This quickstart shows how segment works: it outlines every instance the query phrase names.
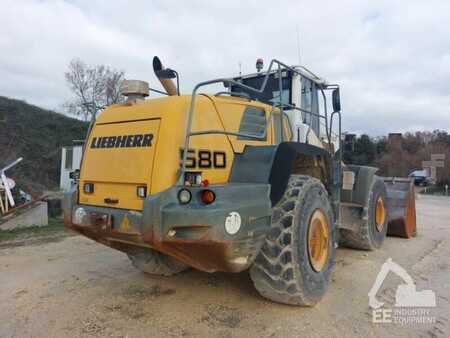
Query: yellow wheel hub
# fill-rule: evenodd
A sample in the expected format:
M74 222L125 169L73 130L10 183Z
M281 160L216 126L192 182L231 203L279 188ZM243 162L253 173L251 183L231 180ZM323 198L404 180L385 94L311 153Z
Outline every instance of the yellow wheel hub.
M383 229L386 217L386 212L384 203L384 199L380 196L379 196L376 202L375 213L375 221L377 229L380 233Z
M327 262L329 253L329 225L326 218L324 214L320 209L316 209L311 217L308 230L308 250L309 260L312 267L316 272L320 272L325 266Z

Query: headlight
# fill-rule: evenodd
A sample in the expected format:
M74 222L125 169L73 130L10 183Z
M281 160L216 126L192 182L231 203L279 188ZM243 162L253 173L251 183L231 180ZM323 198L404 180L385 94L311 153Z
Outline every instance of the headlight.
M178 198L180 203L182 204L186 204L190 202L192 197L191 193L189 190L185 189L181 189L178 193Z

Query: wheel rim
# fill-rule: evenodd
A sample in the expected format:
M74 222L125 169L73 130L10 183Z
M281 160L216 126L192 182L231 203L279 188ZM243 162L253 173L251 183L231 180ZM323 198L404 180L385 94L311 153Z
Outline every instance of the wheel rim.
M386 217L386 213L384 203L384 199L380 196L379 196L376 203L375 214L375 221L378 232L380 232L383 230Z
M316 209L311 217L309 224L308 233L308 253L309 259L311 266L316 272L320 272L325 266L327 262L329 253L329 225L326 218L324 214L320 209Z

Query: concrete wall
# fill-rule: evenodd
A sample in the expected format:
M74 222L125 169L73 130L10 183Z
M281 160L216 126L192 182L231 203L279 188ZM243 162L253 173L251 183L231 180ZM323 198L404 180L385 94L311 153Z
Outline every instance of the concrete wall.
M62 147L60 174L60 189L64 191L70 190L72 182L69 176L70 172L71 172L77 169L80 169L80 165L82 153L82 148L81 144L76 146ZM73 151L72 165L71 166L65 161L67 160L66 156L68 149L72 149Z
M17 216L13 217L0 225L0 230L8 230L16 228L34 226L44 226L48 225L48 209L47 202L38 202L31 208L22 210Z

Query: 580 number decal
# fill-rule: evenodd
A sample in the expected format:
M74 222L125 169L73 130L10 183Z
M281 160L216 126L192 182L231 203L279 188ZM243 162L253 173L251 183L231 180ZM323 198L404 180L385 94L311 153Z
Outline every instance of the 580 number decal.
M200 168L204 169L211 168L220 169L226 167L226 153L222 151L199 150L189 149L188 152L186 162L186 169ZM183 160L183 149L180 149L180 159Z

